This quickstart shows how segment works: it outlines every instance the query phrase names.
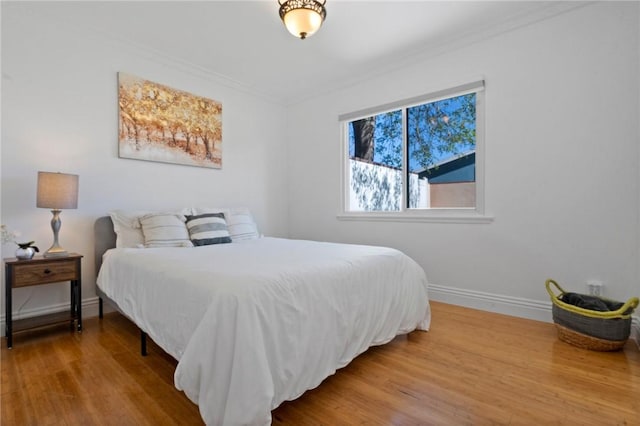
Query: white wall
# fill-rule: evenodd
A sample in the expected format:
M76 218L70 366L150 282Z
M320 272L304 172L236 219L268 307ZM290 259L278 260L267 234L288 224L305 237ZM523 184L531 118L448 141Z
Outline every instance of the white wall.
M607 296L625 300L638 291L639 139L639 18L637 2L597 3L428 59L374 79L288 108L289 172L291 237L394 246L406 252L424 267L431 283L442 286L439 297L486 308L500 310L499 299L513 306L545 307L549 299L544 289L545 278L553 277L568 290L585 291L586 279L603 280ZM491 224L456 224L337 221L339 207L341 154L338 115L419 95L479 77L486 79L486 210L496 218ZM314 159L315 168L296 158ZM527 315L524 311L504 309L508 313ZM474 303L465 296L479 296Z
M632 337L635 338L637 344L640 349L640 310L636 310L634 319L634 323L632 326ZM636 279L636 289L634 293L640 297L640 279ZM638 216L638 227L637 229L639 246L640 244L640 213ZM640 50L640 31L637 32L638 46L638 50ZM640 182L640 167L638 167L637 181ZM640 19L640 8L638 8L636 12L639 21ZM640 248L638 251L638 258L637 262L640 266ZM637 120L638 130L640 135L640 119ZM638 60L638 69L640 69L640 53L637 58ZM638 149L638 162L640 165L640 149ZM640 105L640 89L638 92L638 102ZM638 185L639 198L640 196L640 185ZM639 142L640 144L640 137Z
M286 160L285 131L285 112L283 107L255 97L197 69L150 52L80 29L68 28L41 15L38 9L43 4L17 2L2 4L2 200L1 223L21 231L24 239L34 239L42 251L52 244L51 215L49 210L35 208L37 172L41 170L74 173L80 176L79 209L63 211L60 243L65 248L85 255L83 266L83 297L88 300L95 296L95 274L93 256L93 222L113 208L160 209L194 205L207 206L248 206L254 213L261 232L268 235L287 236L287 210L286 173L281 166ZM223 168L219 170L117 158L117 71L123 71L202 96L221 101L223 105ZM44 287L14 290L14 312L29 313L68 302L68 285L57 284ZM16 246L3 245L2 257L12 257Z
M254 211L262 232L271 235L384 245L400 248L424 266L430 280L462 304L467 296L477 296L489 310L502 299L511 304L522 299L523 307L549 301L542 283L551 276L570 289L583 291L586 279L602 279L607 296L622 299L638 294L640 217L639 83L640 59L639 9L637 2L598 3L408 66L403 69L286 109L250 94L210 74L159 55L80 29L68 28L37 13L38 4L5 2L2 6L2 68L1 221L46 249L51 244L50 211L34 207L37 170L69 172L80 174L80 208L62 212L61 245L85 255L83 275L85 300L94 296L93 221L113 208L165 208L196 204L247 205ZM337 221L340 189L340 134L337 115L441 89L482 75L486 80L486 207L496 220L490 224L446 224ZM127 71L167 85L221 101L224 106L224 167L220 170L117 159L117 98L116 72ZM26 313L68 302L68 287L54 284L44 288L15 290L14 307ZM1 256L12 256L14 247L5 244ZM307 167L309 157L320 167Z

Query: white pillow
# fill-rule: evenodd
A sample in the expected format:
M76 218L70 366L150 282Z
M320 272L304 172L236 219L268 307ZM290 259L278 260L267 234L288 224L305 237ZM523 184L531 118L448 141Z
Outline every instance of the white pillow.
M145 240L139 220L140 217L154 212L150 210L124 210L119 209L108 212L111 218L114 226L114 230L116 234L116 248L136 248L144 246ZM172 213L184 215L192 215L191 208L183 208Z
M258 239L260 236L255 222L248 208L231 208L229 211L229 218L227 222L232 240L238 241L241 240L247 240Z
M109 212L110 217L111 217L116 235L116 248L133 248L138 247L144 244L144 236L138 219L139 217L149 213L149 211L133 211L116 210Z
M211 213L223 213L225 218L232 241L236 241L258 239L260 236L255 222L248 208L241 207L235 208L202 208L196 207L192 209L194 214L197 215Z
M144 237L144 243L145 247L194 247L189 238L189 233L185 224L186 219L183 215L172 213L151 213L138 218L140 223Z

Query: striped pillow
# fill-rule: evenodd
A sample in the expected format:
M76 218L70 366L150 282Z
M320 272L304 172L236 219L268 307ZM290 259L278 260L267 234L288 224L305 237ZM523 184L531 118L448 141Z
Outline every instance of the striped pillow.
M218 213L224 213L230 236L233 242L237 241L256 239L260 237L256 224L248 208L243 207L233 208L205 208L193 207L193 213L197 215L201 214Z
M257 226L250 212L247 208L236 208L234 209L230 209L230 216L228 222L228 224L233 241L250 240L259 238Z
M163 213L155 213L141 216L139 220L144 237L145 247L194 247L189 238L189 234L185 225L185 217L179 214Z
M191 241L196 246L200 246L225 243L231 243L229 231L223 213L210 213L191 216L186 216L187 221L186 224Z

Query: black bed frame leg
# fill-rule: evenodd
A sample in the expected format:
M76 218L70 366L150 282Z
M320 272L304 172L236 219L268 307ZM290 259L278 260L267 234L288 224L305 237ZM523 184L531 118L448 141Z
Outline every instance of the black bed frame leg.
M147 356L147 334L143 331L141 330L140 334L141 340L141 355L143 356Z
M102 319L103 319L103 300L100 296L99 298L99 318Z

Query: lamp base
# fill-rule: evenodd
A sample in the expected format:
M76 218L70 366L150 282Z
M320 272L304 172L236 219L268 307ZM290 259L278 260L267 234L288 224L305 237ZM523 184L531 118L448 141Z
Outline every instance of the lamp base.
M57 209L51 210L53 217L51 221L51 226L53 231L54 239L52 246L42 255L46 258L51 257L63 257L68 256L68 252L60 246L58 240L58 236L61 225L61 221L59 217L61 210Z
M51 248L46 251L43 255L43 257L47 258L52 257L64 257L69 255L69 254L66 250L61 247L57 246L52 246Z

